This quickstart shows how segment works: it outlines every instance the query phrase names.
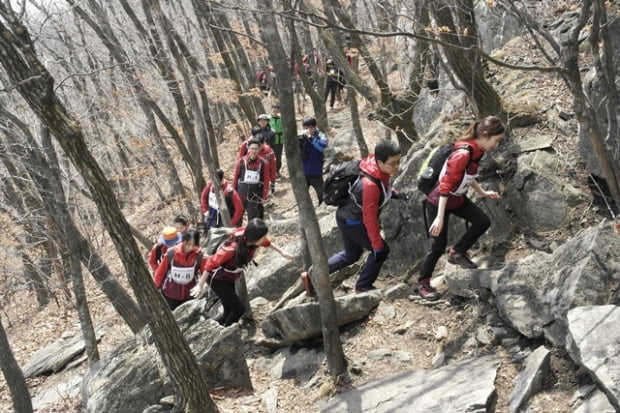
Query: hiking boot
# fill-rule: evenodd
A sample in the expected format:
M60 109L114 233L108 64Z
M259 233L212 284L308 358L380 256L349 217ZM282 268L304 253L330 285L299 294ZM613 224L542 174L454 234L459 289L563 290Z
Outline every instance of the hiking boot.
M458 252L451 248L448 257L448 261L449 263L461 266L462 268L473 269L478 268L478 265L471 260L466 252Z
M374 290L378 289L375 286L371 285L369 286L356 288L355 291L356 294L358 294Z
M311 281L310 277L311 269L307 271L302 272L301 277L307 296L314 296L315 294L314 288Z
M426 300L433 301L440 299L440 295L430 284L430 278L423 278L425 279L419 280L417 285L418 293L422 298Z

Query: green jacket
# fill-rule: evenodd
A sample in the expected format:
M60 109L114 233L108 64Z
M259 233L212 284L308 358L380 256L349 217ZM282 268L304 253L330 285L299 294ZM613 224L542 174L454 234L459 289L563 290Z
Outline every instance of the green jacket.
M274 132L275 133L273 141L274 144L283 144L284 142L283 134L282 121L280 117L277 117L273 115L270 115L269 121L269 125L270 127Z

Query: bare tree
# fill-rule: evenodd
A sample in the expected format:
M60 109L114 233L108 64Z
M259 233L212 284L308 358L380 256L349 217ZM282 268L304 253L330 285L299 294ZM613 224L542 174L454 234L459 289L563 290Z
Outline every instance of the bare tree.
M11 9L2 4L0 8L0 62L12 84L52 133L64 151L83 177L94 199L104 224L121 258L133 290L147 318L156 345L163 362L177 391L178 408L190 412L216 412L217 408L210 397L208 391L196 391L196 388L208 389L206 379L188 345L181 334L171 313L162 297L155 288L139 251L133 239L126 237L131 230L116 201L115 197L103 172L85 144L83 132L78 123L68 112L54 92L54 79L38 59L29 33Z
M14 413L29 413L33 412L32 402L29 395L28 388L23 373L13 355L8 339L1 321L0 322L0 366L10 391L13 404Z

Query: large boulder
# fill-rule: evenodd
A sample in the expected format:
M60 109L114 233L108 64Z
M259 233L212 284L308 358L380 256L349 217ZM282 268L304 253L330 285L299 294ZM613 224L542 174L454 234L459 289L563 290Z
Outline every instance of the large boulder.
M566 314L572 308L581 306L607 304L618 300L615 293L620 277L620 238L613 225L606 221L597 226L589 228L557 249L553 254L538 252L510 263L500 270L465 270L451 266L446 272L446 278L450 291L458 295L469 296L477 290L487 288L494 294L499 313L510 325L528 338L546 338L556 345L563 345L567 333L566 322Z
M271 313L267 316L261 324L261 328L265 337L273 340L281 346L285 346L297 342L320 336L322 331L320 312L318 301L284 308ZM379 304L381 298L379 292L369 292L361 294L353 294L336 298L337 323L340 326L365 317Z
M107 354L92 367L84 379L82 387L82 396L88 412L139 412L158 402L163 396L172 394L174 390L147 328L140 334L129 338ZM207 318L204 313L204 300L193 300L176 309L174 314L180 329L197 359L210 387L233 386L251 388L251 382L244 354L244 348L238 324L227 328L222 327L216 322Z
M490 411L495 393L495 379L500 360L495 356L486 356L480 358L463 361L435 370L418 370L401 372L366 384L339 395L320 410L325 413L346 413L353 412L376 413L441 413L445 412L462 413L484 413Z

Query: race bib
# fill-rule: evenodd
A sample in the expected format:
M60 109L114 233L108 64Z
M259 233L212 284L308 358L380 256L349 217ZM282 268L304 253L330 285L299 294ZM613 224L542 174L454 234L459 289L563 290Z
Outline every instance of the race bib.
M260 171L248 170L246 169L244 177L244 182L250 184L256 184L260 182Z
M209 192L208 203L209 207L215 209L215 210L219 210L219 207L215 193L216 192L211 191Z
M184 285L188 284L193 281L195 273L195 267L181 267L171 266L170 273L170 279L177 284Z

